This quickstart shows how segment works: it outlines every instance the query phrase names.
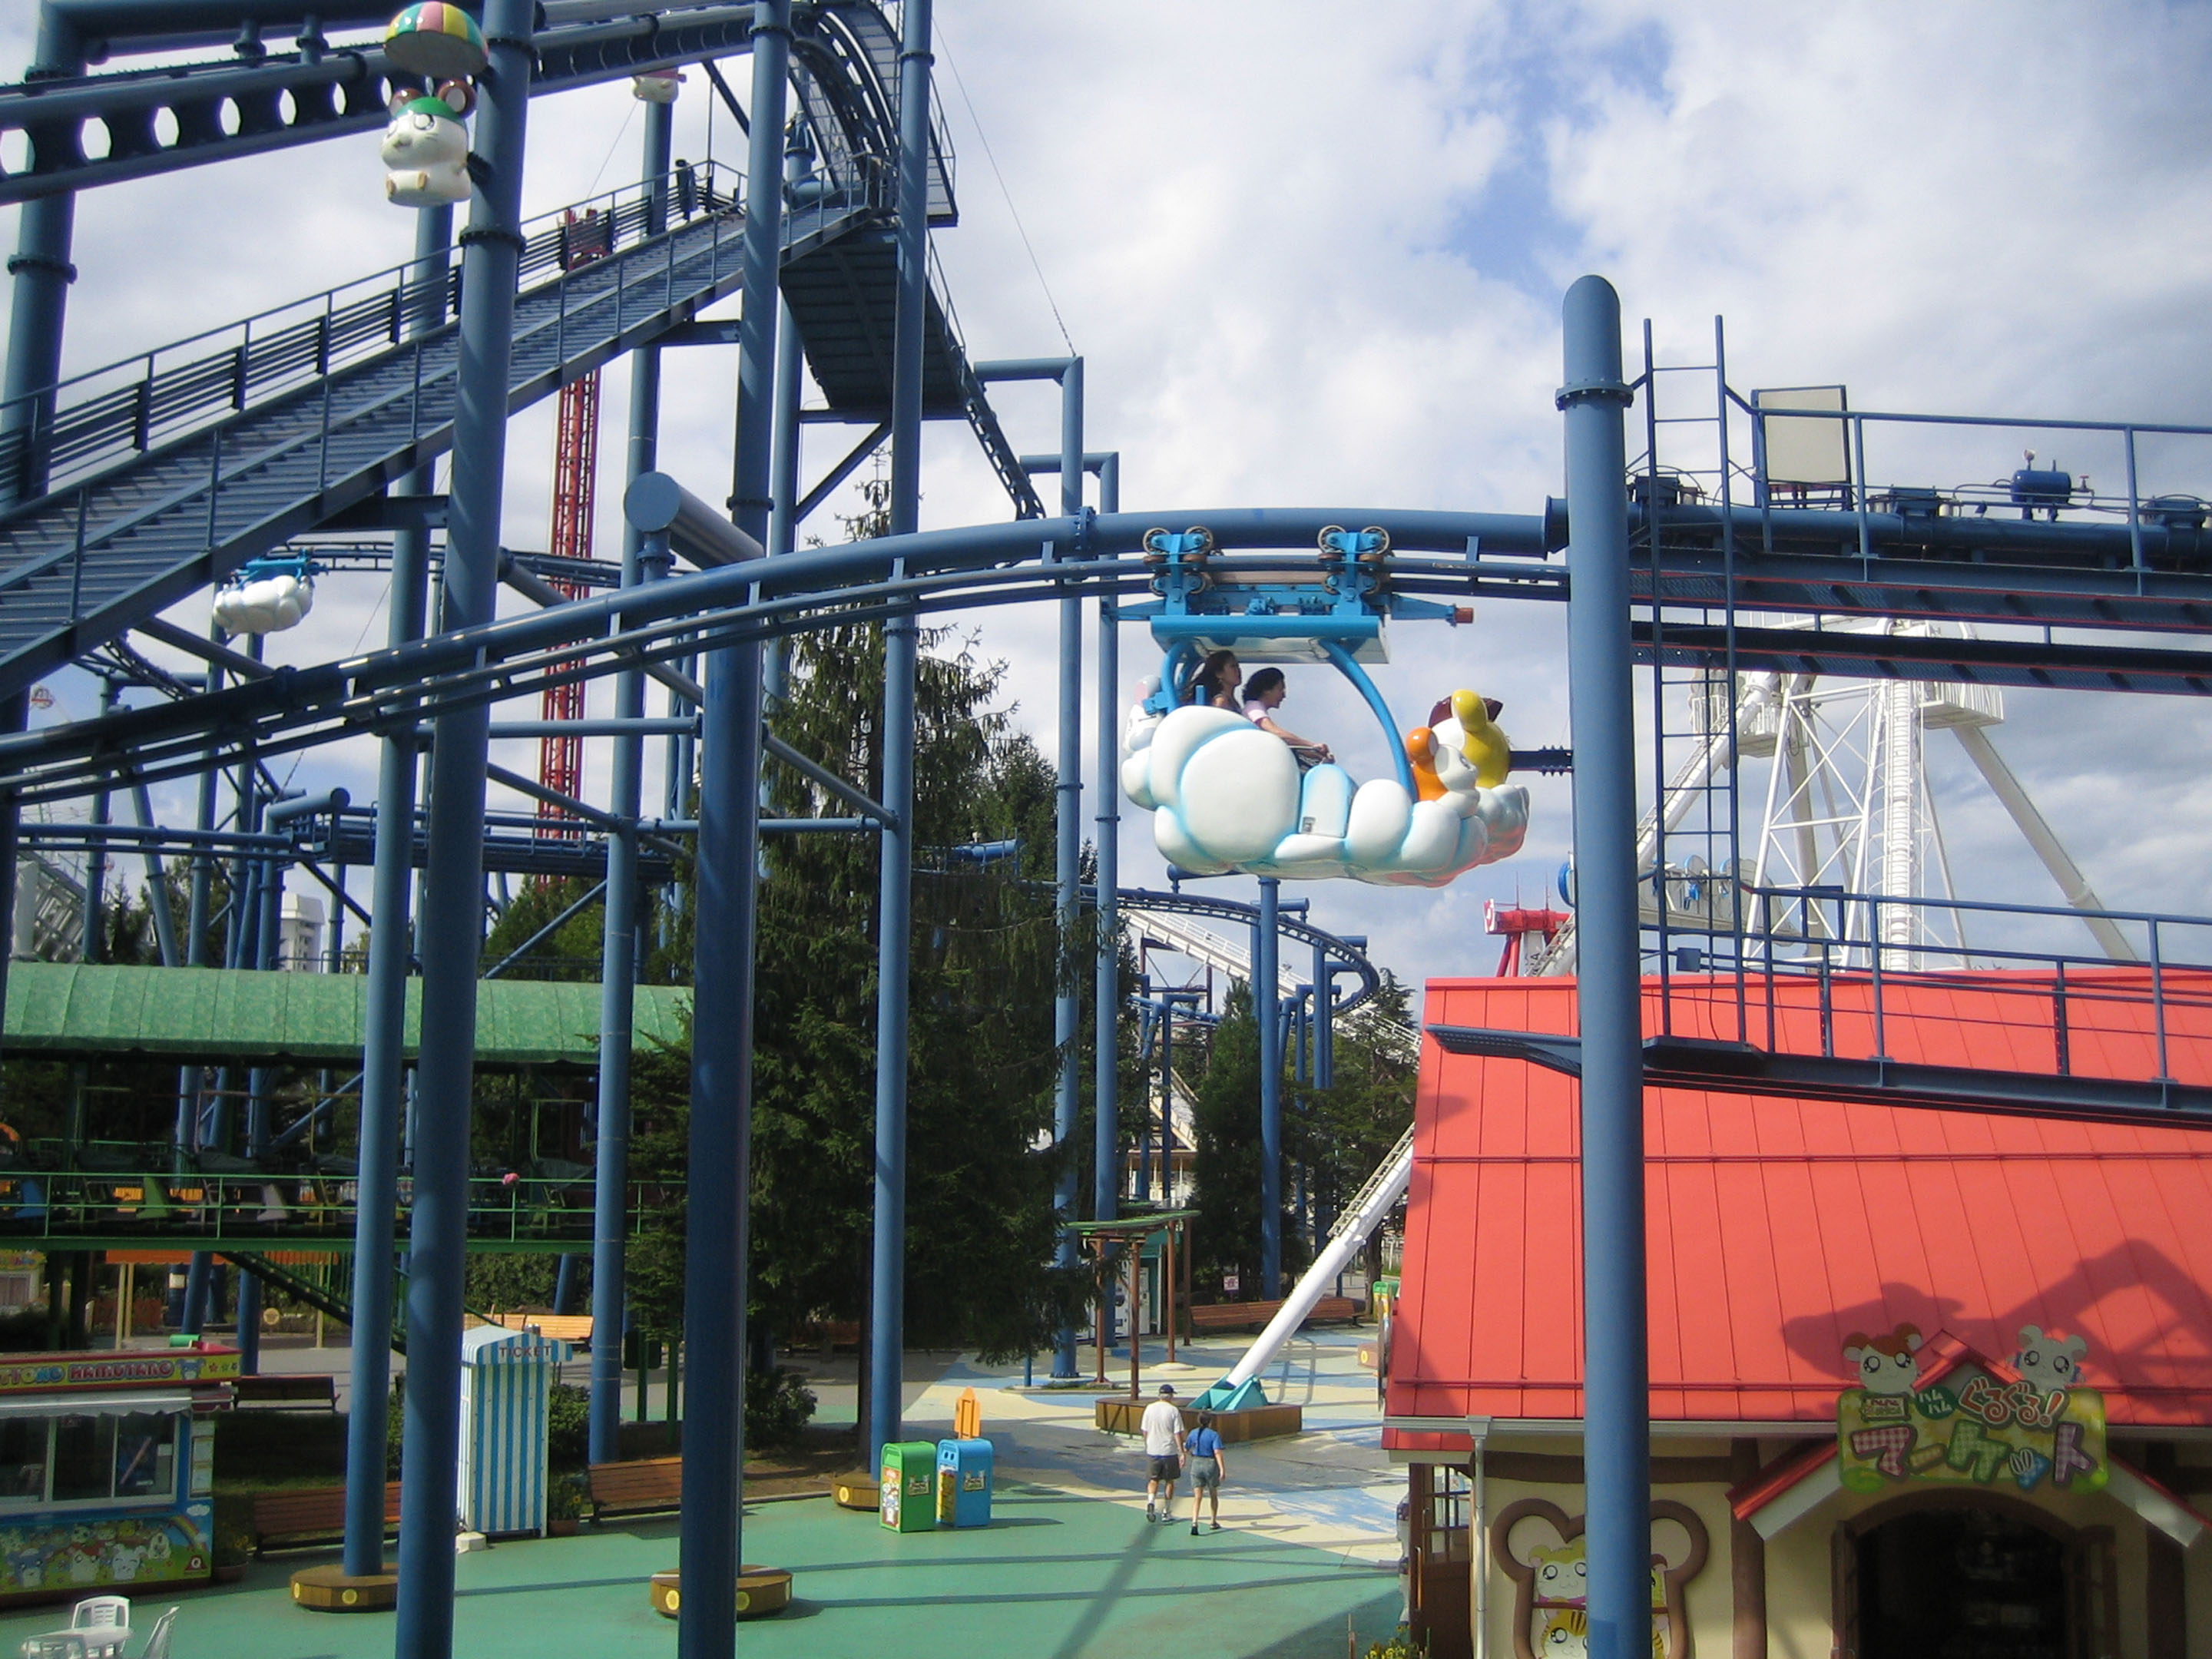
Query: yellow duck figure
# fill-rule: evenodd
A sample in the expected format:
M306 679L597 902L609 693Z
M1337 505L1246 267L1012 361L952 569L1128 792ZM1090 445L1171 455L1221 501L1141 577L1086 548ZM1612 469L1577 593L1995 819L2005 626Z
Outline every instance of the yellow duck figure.
M1510 769L1511 739L1493 722L1504 706L1496 700L1482 698L1469 690L1453 691L1449 700L1461 737L1461 753L1475 769L1478 784L1487 789L1504 785Z

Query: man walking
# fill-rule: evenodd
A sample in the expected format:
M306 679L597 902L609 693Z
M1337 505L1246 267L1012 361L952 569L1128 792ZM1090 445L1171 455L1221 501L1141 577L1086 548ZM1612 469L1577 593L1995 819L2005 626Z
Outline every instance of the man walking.
M1174 1492L1180 1473L1184 1432L1181 1412L1175 1401L1175 1391L1171 1384L1162 1384L1156 1401L1144 1412L1140 1423L1148 1463L1146 1520L1171 1521Z
M1219 1487L1225 1473L1223 1437L1213 1426L1213 1413L1200 1411L1197 1427L1189 1433L1184 1443L1193 1481L1193 1508L1190 1533L1198 1536L1201 1500L1211 1503L1212 1531L1222 1530L1218 1517Z

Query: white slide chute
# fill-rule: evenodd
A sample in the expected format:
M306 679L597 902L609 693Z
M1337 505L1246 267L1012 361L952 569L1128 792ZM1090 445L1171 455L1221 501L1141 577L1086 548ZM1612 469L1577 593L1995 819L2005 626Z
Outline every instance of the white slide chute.
M1194 1410L1240 1411L1268 1403L1259 1379L1285 1341L1295 1334L1336 1278L1356 1258L1373 1232L1407 1192L1413 1160L1413 1130L1410 1126L1391 1154L1377 1170L1340 1219L1330 1239L1254 1345L1223 1379L1208 1388L1193 1402Z

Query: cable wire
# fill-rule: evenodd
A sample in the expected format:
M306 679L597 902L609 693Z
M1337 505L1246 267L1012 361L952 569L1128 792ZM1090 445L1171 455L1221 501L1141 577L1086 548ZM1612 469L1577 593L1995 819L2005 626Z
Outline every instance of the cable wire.
M944 55L1010 214L1070 356L1079 356L1034 248L957 67L941 21L935 25Z

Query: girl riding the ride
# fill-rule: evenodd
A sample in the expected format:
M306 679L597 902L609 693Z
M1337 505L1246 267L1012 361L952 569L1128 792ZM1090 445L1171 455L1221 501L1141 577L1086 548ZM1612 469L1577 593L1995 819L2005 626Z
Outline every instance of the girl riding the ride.
M1237 708L1237 692L1242 669L1232 650L1222 649L1211 652L1204 659L1190 684L1189 696L1194 703L1234 711Z

